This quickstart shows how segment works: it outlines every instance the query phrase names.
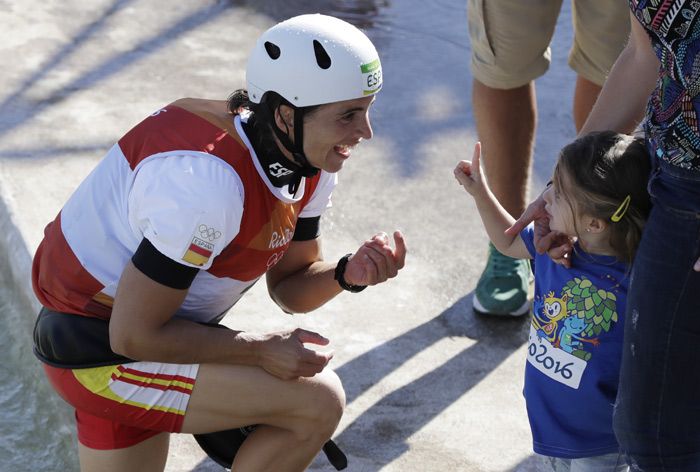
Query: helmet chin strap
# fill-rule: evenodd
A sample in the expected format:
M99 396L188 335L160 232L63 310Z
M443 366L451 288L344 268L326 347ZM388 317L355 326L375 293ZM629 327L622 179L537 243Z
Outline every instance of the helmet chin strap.
M319 169L311 165L303 150L303 118L304 114L302 109L295 107L290 104L294 111L294 143L289 137L289 129L285 121L286 134L276 124L273 115L272 127L275 134L286 150L292 154L294 160L300 167L299 172L301 176L307 177L311 177L317 174Z
M287 158L279 148L275 147L275 151L268 151L262 154L258 152L258 158L272 184L277 187L288 186L290 194L295 195L301 183L302 177L312 177L320 171L311 165L303 152L303 110L291 106L295 111L295 132L294 143L289 137L289 129L286 125L286 134L276 124L273 110L264 104L257 111L261 118L261 122L269 125L284 148L292 155L292 159ZM259 135L256 113L254 113L243 128L251 135ZM288 171L282 175L273 175L272 167L279 168L280 166Z

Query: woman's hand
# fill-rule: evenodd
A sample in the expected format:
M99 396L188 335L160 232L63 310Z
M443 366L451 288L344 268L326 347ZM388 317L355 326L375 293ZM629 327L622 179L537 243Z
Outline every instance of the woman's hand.
M388 235L382 232L375 235L364 243L350 258L345 269L344 278L347 283L360 286L376 285L396 276L399 270L404 267L407 249L401 231L395 231L393 235L395 243L395 250L390 245Z
M329 340L317 333L298 328L294 330L268 334L264 336L261 345L257 348L258 358L258 364L266 371L272 375L284 380L294 379L300 377L312 377L323 370L333 356L332 352L321 353L304 347L304 343L314 344L324 346L328 344Z
M453 172L456 179L465 189L470 195L474 196L478 193L484 190L486 186L482 174L480 166L481 142L476 142L474 149L472 162L463 160L458 163Z
M505 233L512 236L520 233L530 222L534 222L534 239L535 247L538 253L542 254L546 252L552 260L568 268L571 267L570 255L573 249L573 241L568 235L555 231L551 231L549 225L549 218L545 208L545 203L542 193L540 196L527 207L525 211L511 227L507 229Z

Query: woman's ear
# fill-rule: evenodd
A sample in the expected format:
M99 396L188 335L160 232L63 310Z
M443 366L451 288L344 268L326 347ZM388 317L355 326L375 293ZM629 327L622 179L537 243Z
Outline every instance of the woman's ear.
M277 109L275 115L275 122L278 127L282 130L287 131L294 127L294 111L291 107L284 105L280 105Z

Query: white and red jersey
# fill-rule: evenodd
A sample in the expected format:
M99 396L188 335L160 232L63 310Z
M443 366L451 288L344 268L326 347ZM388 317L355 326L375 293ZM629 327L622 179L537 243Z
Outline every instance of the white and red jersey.
M330 206L330 195L336 183L336 175L322 172L311 178L303 178L296 195L290 195L286 188L275 188L266 176L241 126L241 117L228 115L225 102L191 99L182 99L154 113L131 130L116 144L73 194L54 221L46 227L45 236L34 257L32 278L35 292L41 303L52 310L109 319L118 282L125 266L145 237L161 253L182 264L200 268L177 315L197 321L211 321L231 307L251 285L281 258L291 242L298 217L317 217Z

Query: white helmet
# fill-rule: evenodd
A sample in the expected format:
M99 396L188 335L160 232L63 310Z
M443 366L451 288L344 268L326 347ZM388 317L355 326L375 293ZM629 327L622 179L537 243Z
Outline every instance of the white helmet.
M337 18L319 14L308 14L294 17L274 26L261 35L249 58L246 77L249 100L254 103L259 103L266 92L275 91L297 108L358 98L376 94L382 87L382 73L378 52L365 34L351 24Z

